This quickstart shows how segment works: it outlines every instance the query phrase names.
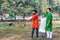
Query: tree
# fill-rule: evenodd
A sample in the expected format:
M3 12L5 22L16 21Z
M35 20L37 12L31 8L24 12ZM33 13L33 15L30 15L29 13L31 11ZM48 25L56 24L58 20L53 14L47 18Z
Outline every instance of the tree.
M44 11L45 11L46 8L50 7L55 10L54 13L56 11L57 13L56 8L58 6L60 5L59 0L55 1L57 0L2 0L5 2L3 2L0 0L0 5L1 3L0 8L3 13L5 11L9 13L19 14L20 13L24 14L25 12L25 14L28 13L28 14L32 12L30 11L36 9L38 11L39 15ZM58 8L59 8L60 7L58 7Z

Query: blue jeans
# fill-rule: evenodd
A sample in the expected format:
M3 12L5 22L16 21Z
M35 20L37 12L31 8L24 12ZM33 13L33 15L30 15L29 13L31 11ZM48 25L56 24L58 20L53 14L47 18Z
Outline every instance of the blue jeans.
M36 29L36 38L38 38L38 28L34 28L32 28L32 32L31 36L33 39L34 34L34 30Z

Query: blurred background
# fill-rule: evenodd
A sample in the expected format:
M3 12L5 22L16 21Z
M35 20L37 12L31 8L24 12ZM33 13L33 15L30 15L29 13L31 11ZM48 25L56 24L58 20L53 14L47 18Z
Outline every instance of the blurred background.
M56 20L60 19L59 16L60 18L60 0L0 0L0 19L7 19L5 18L12 19L22 19L26 17L30 17L32 15L32 11L30 11L36 9L37 10L39 15L41 15L42 12L46 10L46 8L50 7L52 10L54 19L53 17L54 20L58 19ZM3 17L2 18L2 16L3 16Z

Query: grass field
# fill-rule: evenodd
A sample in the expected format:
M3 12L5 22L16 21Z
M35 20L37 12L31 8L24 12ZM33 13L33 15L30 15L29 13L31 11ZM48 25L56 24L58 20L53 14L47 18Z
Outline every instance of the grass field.
M22 24L18 24L16 26L14 22L13 24L15 25L9 26L9 23L7 22L0 22L0 40L31 40L31 23L30 22L26 23L26 26L23 26ZM60 24L60 21L53 21L53 40L60 40L60 26L59 28ZM36 40L36 38L32 39L35 40ZM41 38L37 39L40 40L40 39ZM39 36L40 36L40 35L39 34Z

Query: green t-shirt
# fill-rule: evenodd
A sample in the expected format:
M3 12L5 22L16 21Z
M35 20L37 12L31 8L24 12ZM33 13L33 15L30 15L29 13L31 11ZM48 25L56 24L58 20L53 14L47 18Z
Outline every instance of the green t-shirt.
M45 29L46 29L46 31L52 31L52 13L50 12L46 15L46 28ZM49 25L47 26L48 23L49 22ZM50 22L49 22L50 21Z

